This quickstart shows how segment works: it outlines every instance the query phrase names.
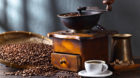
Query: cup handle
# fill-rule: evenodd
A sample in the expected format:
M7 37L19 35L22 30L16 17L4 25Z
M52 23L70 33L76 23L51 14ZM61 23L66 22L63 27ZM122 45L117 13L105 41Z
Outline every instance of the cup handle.
M103 64L102 72L104 72L108 70L108 65L107 64Z

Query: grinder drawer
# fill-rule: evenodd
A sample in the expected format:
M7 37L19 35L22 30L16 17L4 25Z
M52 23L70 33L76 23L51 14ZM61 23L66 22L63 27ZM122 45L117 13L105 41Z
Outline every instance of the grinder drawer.
M58 53L52 53L51 56L51 63L56 67L60 69L62 69L72 71L78 71L79 70L81 66L80 61L80 55L64 54Z

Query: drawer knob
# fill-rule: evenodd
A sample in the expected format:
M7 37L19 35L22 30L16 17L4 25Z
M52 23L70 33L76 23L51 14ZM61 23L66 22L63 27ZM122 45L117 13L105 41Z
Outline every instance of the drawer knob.
M61 64L66 64L66 61L65 60L61 60L60 63Z

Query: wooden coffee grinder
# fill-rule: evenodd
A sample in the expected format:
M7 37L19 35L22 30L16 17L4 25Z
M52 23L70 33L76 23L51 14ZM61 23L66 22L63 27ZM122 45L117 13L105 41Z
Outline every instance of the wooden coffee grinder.
M69 28L69 30L53 32L49 33L48 34L49 37L52 38L53 42L54 53L51 54L51 61L54 66L60 69L62 69L72 71L77 71L81 69L84 69L84 61L93 59L104 60L108 62L109 57L108 56L108 36L110 32L110 31L105 30L101 25L98 25L98 20L99 22L100 15L109 10L110 10L112 9L110 8L107 10L100 10L96 8L96 9L92 7L80 7L82 8L78 8L78 12L67 13L63 14L59 14L58 16L65 26ZM107 4L107 1L114 1L112 0L104 0L104 3ZM97 27L96 31L92 29L92 27ZM110 4L113 4L108 2L108 5L111 7ZM90 8L90 10L87 9Z

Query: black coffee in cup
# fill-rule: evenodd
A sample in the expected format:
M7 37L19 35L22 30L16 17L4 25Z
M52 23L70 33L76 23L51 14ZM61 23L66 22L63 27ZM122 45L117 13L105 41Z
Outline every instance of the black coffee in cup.
M99 64L103 62L97 61L90 61L86 63L92 63L97 64L95 63Z

